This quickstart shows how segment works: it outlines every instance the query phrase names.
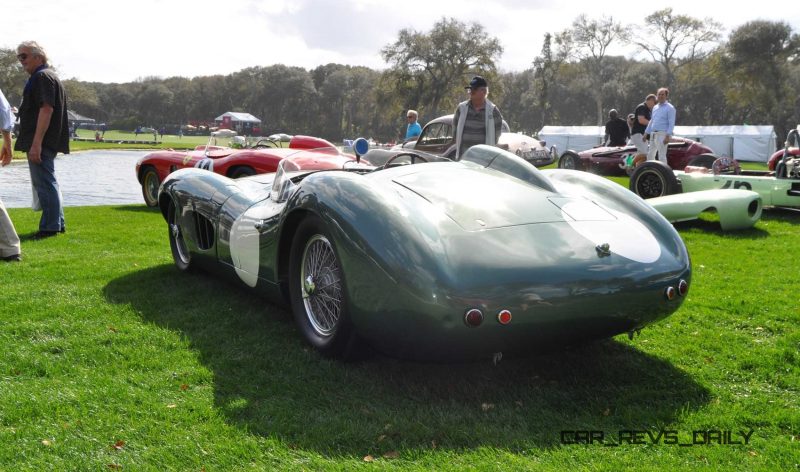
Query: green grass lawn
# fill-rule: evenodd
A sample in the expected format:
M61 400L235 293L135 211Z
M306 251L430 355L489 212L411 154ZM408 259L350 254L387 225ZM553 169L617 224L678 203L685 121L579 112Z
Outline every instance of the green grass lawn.
M164 220L157 211L135 206L66 208L68 233L40 241L29 241L40 216L27 209L9 210L23 241L24 262L0 264L0 377L0 470L345 470L358 469L469 470L694 470L796 470L800 461L800 314L798 309L800 213L769 209L754 229L722 234L712 215L678 227L691 253L694 272L689 296L679 311L630 340L624 336L580 348L500 362L446 365L403 361L379 356L349 364L323 359L305 345L286 311L236 285L202 274L180 274L172 265ZM733 442L752 431L747 444L720 444L714 435L710 445L678 446L658 431L673 432L680 443L692 444L695 431L730 431ZM562 431L590 431L607 442L630 439L615 447L595 444L562 444Z

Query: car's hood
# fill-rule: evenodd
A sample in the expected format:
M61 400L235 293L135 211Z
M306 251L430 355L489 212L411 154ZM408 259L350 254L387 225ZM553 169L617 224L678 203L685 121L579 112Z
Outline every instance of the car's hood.
M614 221L616 217L593 201L580 197L563 196L495 171L480 169L455 168L448 166L441 171L411 172L392 178L394 182L421 196L467 231L475 231L520 225L572 221Z

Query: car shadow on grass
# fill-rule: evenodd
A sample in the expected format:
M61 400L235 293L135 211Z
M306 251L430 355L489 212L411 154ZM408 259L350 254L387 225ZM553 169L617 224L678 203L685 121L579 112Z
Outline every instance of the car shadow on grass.
M497 365L487 362L452 364L409 362L376 354L360 362L346 363L323 358L306 345L294 327L289 313L237 284L223 282L204 274L179 274L174 267L165 265L143 270L111 281L103 291L111 303L131 305L144 321L185 335L199 354L200 362L213 372L214 406L230 423L258 436L277 438L288 446L334 457L390 454L394 451L488 447L519 452L560 446L563 431L600 431L608 437L617 435L617 431L635 429L656 431L677 421L680 414L700 408L711 400L708 390L668 360L650 355L625 342L612 340L557 352L503 360Z
M149 207L143 203L142 204L120 205L112 207L115 211L133 212L159 212L160 210L156 207Z
M763 210L761 218L754 227L740 230L724 231L719 224L719 216L713 211L709 211L701 213L699 219L696 219L673 223L673 225L676 229L681 231L692 230L698 230L704 233L714 234L734 239L762 239L770 236L767 224L772 222L796 224L800 223L800 211L786 208L769 208Z

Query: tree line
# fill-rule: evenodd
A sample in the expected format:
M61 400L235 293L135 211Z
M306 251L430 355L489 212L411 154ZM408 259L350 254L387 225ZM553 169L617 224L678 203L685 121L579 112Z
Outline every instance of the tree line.
M363 135L382 141L395 140L404 133L406 109L417 109L422 123L441 115L452 113L458 102L465 99L463 87L472 75L483 74L490 82L490 98L500 107L512 130L534 134L545 125L601 125L611 107L624 115L633 111L648 93L667 85L680 125L772 124L781 139L800 122L800 39L787 23L758 20L739 26L723 39L719 22L674 13L670 7L647 15L642 25L624 26L610 17L595 18L579 15L565 31L544 34L543 48L524 71L498 71L496 63L504 48L478 23L467 24L452 18L443 18L428 31L400 30L396 40L379 51L388 66L385 70L337 64L323 65L310 70L282 65L254 66L230 74L194 77L145 77L129 83L106 83L64 80L72 110L119 129L133 129L138 125L159 127L211 120L228 111L249 112L262 120L263 133L311 134L334 141ZM0 86L13 106L18 104L26 75L19 65L13 49L0 49ZM642 58L608 54L613 47L624 47L637 51Z

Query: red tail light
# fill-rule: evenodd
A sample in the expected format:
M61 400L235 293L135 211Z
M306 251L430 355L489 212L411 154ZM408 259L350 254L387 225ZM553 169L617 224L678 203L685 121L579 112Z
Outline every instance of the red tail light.
M469 310L465 313L464 320L466 325L470 327L476 327L480 325L483 321L484 317L483 318L483 313L479 310L474 308Z
M687 294L688 290L688 283L684 280L680 280L678 286L678 292L680 296L684 296Z
M510 323L512 319L512 315L510 311L506 310L503 310L498 313L497 317L497 321L502 325L506 325Z
M675 288L671 286L668 286L665 290L665 297L670 301L675 299L677 295L677 292Z

